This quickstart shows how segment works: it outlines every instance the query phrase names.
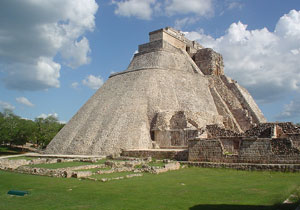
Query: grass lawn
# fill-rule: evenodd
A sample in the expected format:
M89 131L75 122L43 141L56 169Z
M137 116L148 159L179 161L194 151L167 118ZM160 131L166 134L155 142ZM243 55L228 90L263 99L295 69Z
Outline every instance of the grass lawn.
M153 161L151 162L149 162L148 165L151 166L157 166L162 167L166 164L161 161L157 162Z
M82 162L78 161L72 162L64 162L49 164L39 164L29 165L30 167L41 168L54 169L70 167L80 166L85 165L100 164L104 164L107 160L106 159L102 159L94 163L88 162Z
M22 154L26 151L22 151L22 149L20 148L11 147L7 146L0 146L0 156L13 155L20 154Z
M158 175L146 174L142 177L113 181L104 183L87 180L80 180L72 178L68 179L37 176L0 171L0 209L173 209L184 209L223 210L223 209L234 210L246 209L251 210L268 210L283 209L294 210L297 205L276 205L286 199L300 184L300 173L262 172L252 172L223 169L187 168L177 171L172 171ZM10 196L6 193L12 189L17 190L25 190L30 191L30 195L23 197Z
M93 164L103 164L109 159L104 158L104 159L99 160L95 163Z
M97 174L90 177L98 179L105 178L114 178L124 176L131 174L135 174L132 172L114 172L116 173L102 174Z
M39 164L29 165L29 167L38 168L57 169L60 168L75 167L75 166L90 165L94 163L85 162L81 162L77 161L75 162L62 162L58 163L44 164Z
M101 170L102 171L109 170L112 168L108 167L104 167L106 168L98 168L86 169L74 170L77 171L87 171L96 172Z
M150 162L144 165L155 166L162 167L166 164L161 161L157 162L155 161L151 161L153 162ZM139 164L141 165L136 165L135 168L143 168L141 167L145 164Z
M38 159L38 157L23 156L19 156L15 157L11 157L7 159L11 160L15 160L22 159L29 160Z

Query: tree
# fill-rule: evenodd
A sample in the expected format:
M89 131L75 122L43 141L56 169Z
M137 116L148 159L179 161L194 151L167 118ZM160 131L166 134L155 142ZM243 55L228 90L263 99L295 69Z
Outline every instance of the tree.
M43 147L47 146L57 133L64 125L64 124L59 123L58 119L54 116L50 116L46 118L36 118L35 121L23 119L16 115L10 110L4 110L4 113L0 112L0 144L23 145L27 142L34 143L43 148Z
M14 139L17 137L18 129L18 121L20 118L11 111L6 109L3 113L2 116L3 116L2 123L0 129L0 138L2 143L8 144L12 144Z
M43 148L46 147L59 131L64 125L65 124L60 124L57 118L53 116L49 116L46 118L36 118L35 121L37 130L35 140L36 138L36 144L37 144Z
M18 145L23 145L27 143L25 142L30 142L31 139L34 132L35 124L33 121L24 119L18 119L17 124L16 135L14 139L12 141L13 144Z

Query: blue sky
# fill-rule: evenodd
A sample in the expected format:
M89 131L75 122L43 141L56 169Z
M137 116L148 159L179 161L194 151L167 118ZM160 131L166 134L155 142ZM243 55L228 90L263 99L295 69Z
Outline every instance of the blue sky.
M225 73L237 81L249 90L269 121L287 121L300 122L300 4L299 0L193 0L113 0L63 0L26 0L22 1L12 0L2 0L0 4L0 108L10 108L18 115L24 118L34 119L39 116L55 115L62 121L67 122L108 78L111 73L125 70L139 44L148 43L148 32L168 26L174 27L184 32L188 38L196 40L206 47L211 47L223 54L225 65Z

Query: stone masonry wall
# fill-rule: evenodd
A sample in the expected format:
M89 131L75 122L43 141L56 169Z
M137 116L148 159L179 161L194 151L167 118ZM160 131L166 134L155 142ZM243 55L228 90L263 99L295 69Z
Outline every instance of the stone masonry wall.
M247 136L252 136L256 137L269 138L274 136L272 135L276 135L276 137L280 137L283 136L285 137L291 134L300 134L300 128L292 123L290 122L285 122L283 123L261 123L257 125L246 131L244 135ZM274 131L275 127L277 131L276 132Z
M188 159L188 150L187 150L181 149L183 150L126 150L122 151L121 156L130 157L135 157L139 158L150 157L157 159L168 159L179 160L183 160L183 161Z
M298 149L299 151L300 149L300 134L287 134L288 138L292 140L293 146L293 147Z
M194 57L195 62L202 72L206 75L224 75L224 67L222 55L209 48L204 48L206 49L202 49L198 50Z
M300 154L299 149L293 146L293 142L289 139L282 139L260 138L240 138L240 142L241 143L237 144L237 138L231 138L226 139L226 145L224 139L215 139L194 139L189 141L189 146L188 161L214 162L235 163L258 163L262 164L266 163L271 164L276 163L276 164L280 163L291 164L300 163ZM233 148L232 152L230 152L230 148Z

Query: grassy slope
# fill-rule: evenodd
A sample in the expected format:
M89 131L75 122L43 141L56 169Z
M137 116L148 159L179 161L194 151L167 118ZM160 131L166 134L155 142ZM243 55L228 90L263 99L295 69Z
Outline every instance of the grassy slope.
M252 172L218 169L189 168L157 175L146 175L142 177L108 182L104 183L85 180L46 177L27 175L0 171L0 209L203 209L207 210L216 209L247 209L252 210L262 209L266 210L273 209L295 209L295 207L290 206L274 208L274 204L282 202L296 187L300 185L300 173L284 173ZM30 196L20 197L15 197L7 195L7 191L12 189L21 190L27 190L31 192ZM258 207L262 205L265 207Z

